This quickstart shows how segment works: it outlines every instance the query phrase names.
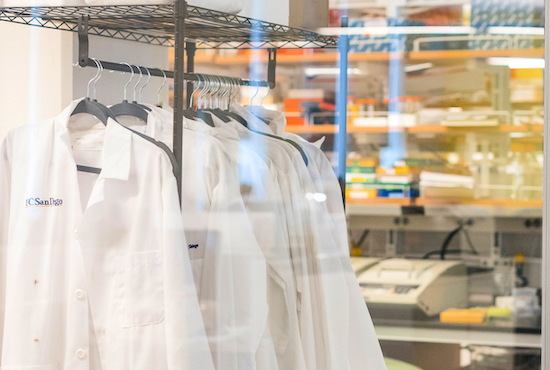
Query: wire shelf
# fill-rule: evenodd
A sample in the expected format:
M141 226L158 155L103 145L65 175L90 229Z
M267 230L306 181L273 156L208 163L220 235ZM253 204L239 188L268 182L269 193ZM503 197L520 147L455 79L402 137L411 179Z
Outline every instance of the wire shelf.
M175 39L174 32L175 28L174 5L133 5L129 6L40 7L0 7L0 21L4 21L55 29L77 32L78 20L81 16L89 16L89 34L166 46L174 46ZM337 37L321 35L314 32L280 25L198 7L188 6L185 28L186 41L197 41L197 48L206 49L228 49L275 48L279 49L330 48L337 48Z

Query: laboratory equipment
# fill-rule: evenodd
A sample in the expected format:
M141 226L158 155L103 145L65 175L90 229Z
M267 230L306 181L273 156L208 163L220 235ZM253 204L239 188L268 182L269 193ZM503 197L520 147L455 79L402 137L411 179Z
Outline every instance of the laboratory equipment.
M382 258L364 257L351 257L350 259L351 265L356 275L358 276L371 267L377 264L381 259Z
M422 312L428 316L436 315L450 308L463 308L467 306L468 298L468 283L466 266L458 261L412 260L405 259L388 259L380 262L363 273L358 278L363 295L371 312L375 312L378 308L382 312L398 312L398 308Z

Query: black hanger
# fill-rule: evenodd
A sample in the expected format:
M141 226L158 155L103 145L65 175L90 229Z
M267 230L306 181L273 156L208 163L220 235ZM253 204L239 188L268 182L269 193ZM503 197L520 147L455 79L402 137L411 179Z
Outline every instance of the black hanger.
M153 110L145 105L139 103L135 101L134 101L131 103L140 107L149 112Z
M303 159L306 166L310 163L305 152L298 144L291 140L286 139L278 136L262 132L251 129L248 125L246 121L243 117L239 115L234 112L229 112L233 118L234 117L236 119L251 131L255 133L269 137L286 142L291 145L298 150Z
M173 171L175 177L178 177L179 171L179 166L177 165L177 161L174 154L173 153L169 148L167 145L148 136L142 133L136 131L128 127L122 126L126 129L139 136L162 149L168 156L170 160L172 165Z
M221 120L226 123L230 122L231 120L227 114L227 112L219 109L213 109L215 110L211 110L212 114L213 114Z
M103 70L103 66L96 59L92 58L96 65L97 65L98 71L95 77L89 81L87 97L81 101L78 104L71 114L71 116L78 114L91 114L97 118L106 126L109 118L113 119L114 121L118 123L115 115L109 108L99 102L94 98L94 100L90 100L89 96L90 92L90 85L94 80L94 94L95 96L95 85L101 76ZM101 169L89 166L77 165L77 171L97 174L101 173Z
M110 107L110 109L116 117L123 116L131 116L136 117L142 121L147 123L148 119L148 112L140 106L135 104L130 103L125 99L123 102Z
M214 122L210 114L212 113L203 110L199 110L195 113L197 114L197 118L199 118L201 119L210 126L213 127L215 127Z
M250 129L250 131L254 132L258 134L270 137L279 140L286 142L291 145L298 150L304 161L306 165L307 166L309 162L306 154L304 150L295 142L291 140L287 139L274 135Z
M89 100L91 99L87 97L79 102L78 104L71 114L71 116L78 114L89 114L94 116L97 118L106 126L109 118L114 118L107 108L103 105L95 101ZM102 171L100 170L102 169L93 167L77 165L77 171L98 174Z
M71 116L78 114L89 114L98 118L106 127L108 118L112 118L102 105L96 102L91 100L87 97L79 102L78 104L71 114Z
M235 113L230 111L226 111L227 115L233 118L244 126L248 128L248 124L246 120L242 117L239 115Z
M183 111L184 118L185 117L188 119L193 120L197 118L198 118L197 112L196 112L192 109L190 108Z

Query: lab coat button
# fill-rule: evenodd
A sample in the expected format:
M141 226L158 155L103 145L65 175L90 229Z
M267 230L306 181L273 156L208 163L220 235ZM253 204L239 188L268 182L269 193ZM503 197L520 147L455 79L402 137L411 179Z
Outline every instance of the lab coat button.
M75 296L77 299L82 301L85 300L85 292L82 290L79 289L75 291Z
M78 231L76 228L74 231L74 235L75 239L79 240L78 239Z
M76 355L79 360L85 360L87 357L87 355L85 351L81 349L79 349L76 351Z

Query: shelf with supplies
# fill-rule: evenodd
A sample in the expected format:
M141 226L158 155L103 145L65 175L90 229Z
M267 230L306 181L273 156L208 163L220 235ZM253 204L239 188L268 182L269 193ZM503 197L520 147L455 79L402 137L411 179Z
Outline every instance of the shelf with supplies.
M329 124L323 124L321 125L289 125L284 129L288 132L299 134L334 134L338 133L338 126ZM388 133L389 131L388 127L363 127L348 125L347 129L347 133ZM403 129L396 128L391 131L398 131L403 132Z
M459 202L448 199L442 198L427 199L423 198L399 198L395 199L389 198L369 198L358 200L348 199L346 210L349 216L395 216L414 215L437 216L474 217L501 217L505 218L512 217L522 218L535 217L542 217L542 199L521 200L507 199L465 200Z
M459 59L501 57L517 57L532 58L544 56L544 49L540 48L534 49L524 49L512 50L506 49L498 50L457 50L427 51L411 52L407 53L397 52L392 53L386 52L349 53L349 63L365 61L388 61L394 59L425 60L436 60ZM267 63L267 56L262 53L254 53L250 54L230 55L208 54L198 54L196 60L206 64L229 65L247 65L253 62ZM324 64L336 64L338 60L338 54L330 52L317 52L313 53L293 54L280 54L278 63L287 64L300 64L305 63Z
M251 63L267 63L268 59L267 54L263 53L253 52L248 54L226 55L199 53L195 59L205 64L228 65L247 65ZM330 52L305 52L302 54L290 54L278 53L278 64L322 63L327 63L334 64L338 62L338 54ZM386 61L392 59L403 59L404 53L349 53L349 62L370 61Z
M470 132L495 134L496 133L543 133L543 125L532 125L526 124L518 125L504 124L492 127L451 127L439 125L420 125L407 128L399 127L368 127L356 126L349 124L347 130L348 133L378 133L399 132L407 132L411 134L431 133L432 134L451 134L458 135ZM334 134L338 132L338 128L336 125L324 124L319 125L288 125L285 131L300 134Z
M408 128L409 133L423 133L446 134L460 134L469 132L486 133L494 134L497 133L526 133L530 132L537 133L542 133L544 128L543 125L534 124L536 125L523 124L519 125L505 124L501 124L493 127L452 127L440 125L420 125Z
M522 57L526 58L533 57L544 57L544 48L535 48L531 49L503 49L481 50L437 50L415 51L408 52L408 58L412 60L423 60L446 59L459 59L478 58L501 57Z

